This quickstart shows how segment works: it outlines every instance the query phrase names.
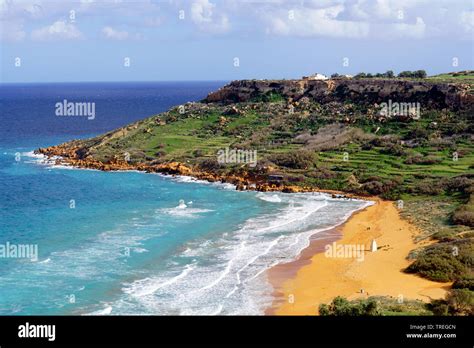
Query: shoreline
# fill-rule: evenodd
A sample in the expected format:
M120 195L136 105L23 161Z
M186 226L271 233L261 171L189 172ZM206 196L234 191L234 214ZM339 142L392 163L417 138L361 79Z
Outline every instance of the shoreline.
M342 296L351 300L365 298L372 296L389 296L395 298L402 296L406 299L417 299L427 302L431 299L444 297L451 284L431 281L402 271L412 262L406 259L410 251L430 242L414 242L412 237L418 233L416 227L402 219L392 202L374 198L375 204L356 211L341 225L311 237L310 245L302 251L296 260L285 264L276 265L267 271L268 280L273 287L274 303L265 311L265 315L317 315L317 309L321 303L330 303L336 296ZM354 258L325 257L325 246L334 242L339 245L356 244L364 244L364 261L358 261ZM376 240L378 245L377 252L368 252L372 238Z
M273 288L272 296L274 298L271 306L265 310L265 315L276 315L277 308L286 301L285 293L283 287L286 281L296 278L298 272L301 268L311 264L311 258L316 254L324 252L324 245L340 240L342 237L342 226L345 222L343 224L315 234L311 236L309 246L302 250L296 259L287 263L281 263L274 266L267 270L267 274L269 281Z
M173 176L185 176L211 183L219 182L225 184L230 184L234 185L236 190L243 191L275 192L290 193L318 192L332 195L332 198L368 200L372 200L373 197L354 194L349 192L311 187L270 183L263 178L246 176L218 174L210 171L202 171L193 166L188 165L181 162L168 162L154 165L145 163L130 164L130 163L118 160L105 163L92 159L79 159L75 158L77 148L65 148L64 144L55 146L33 150L35 156L45 156L45 161L52 165L72 167L78 169L88 169L99 170L104 172L123 171L135 171L147 173L156 173Z

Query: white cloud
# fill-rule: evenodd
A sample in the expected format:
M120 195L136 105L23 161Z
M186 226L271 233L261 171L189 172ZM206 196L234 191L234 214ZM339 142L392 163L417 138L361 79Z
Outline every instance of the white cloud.
M216 10L216 5L212 3L207 0L195 0L191 5L191 18L193 22L197 25L200 30L204 31L218 34L227 32L230 28L230 25L228 17L226 14Z
M471 36L474 32L474 11L463 11L461 14L461 19L460 21L465 31L466 32L471 34Z
M421 17L417 17L415 24L401 23L393 25L392 35L402 37L408 37L415 38L419 39L425 37L425 32L426 26L424 21Z
M38 29L32 31L31 35L31 39L37 41L65 40L75 40L84 38L83 34L79 31L75 25L67 22L59 20L55 22L51 25Z
M106 39L119 40L125 40L129 38L130 36L128 32L126 31L120 31L116 30L111 27L107 26L102 29L102 36L106 38Z
M2 21L0 25L0 40L3 41L14 42L21 41L26 37L26 33L23 28L23 24L19 21Z
M281 11L277 14L273 13L268 13L265 17L267 24L267 33L272 34L298 36L306 37L313 36L339 37L358 38L367 37L370 28L368 23L357 21L337 20L337 16L344 8L340 5L327 8L311 9L295 9L290 13Z
M162 25L163 23L163 18L159 17L148 17L143 19L143 24L148 27L157 27Z
M87 0L64 0L60 1L42 0L0 0L0 18L2 30L1 35L2 40L15 41L24 40L34 28L30 37L35 40L66 39L83 38L83 34L67 20L70 10L76 10L76 23L92 37L99 31L103 38L115 40L136 40L145 37L157 37L171 26L180 34L187 30L205 32L211 35L242 34L246 37L253 34L267 33L268 35L296 37L327 37L372 39L429 38L443 38L461 40L471 40L474 29L474 18L471 0L275 0L253 1L218 0L169 0L165 1L143 0L139 2L122 0L109 1ZM179 10L185 10L185 21L175 22ZM288 14L290 10L294 11L294 19L290 20ZM166 29L159 33L153 28L158 27ZM67 21L57 21L58 17ZM53 25L43 27L55 21Z
M101 32L103 37L110 40L117 40L121 41L126 40L139 40L143 38L141 34L132 34L128 33L130 32L117 30L109 26L107 26L103 28Z

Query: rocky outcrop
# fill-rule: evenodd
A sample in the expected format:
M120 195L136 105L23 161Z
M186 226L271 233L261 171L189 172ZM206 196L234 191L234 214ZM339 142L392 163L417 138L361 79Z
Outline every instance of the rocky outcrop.
M376 104L386 102L390 99L394 102L419 102L421 107L442 109L446 108L456 110L474 107L474 95L470 93L470 86L466 84L440 83L430 81L393 79L335 79L331 80L244 80L233 81L215 92L210 93L204 101L208 103L219 103L228 104L238 102L248 102L272 93L280 95L287 99L298 101L305 96L318 103L341 102L351 101L355 103L370 104Z
M210 182L214 182L229 183L235 185L237 190L252 190L266 192L271 192L276 191L289 193L306 192L327 192L336 195L340 198L346 198L355 197L355 195L331 190L323 190L316 187L307 187L269 182L267 175L255 176L246 172L239 175L233 174L219 174L215 172L202 170L197 166L192 166L177 162L170 162L157 164L139 163L133 163L127 162L116 157L112 160L107 162L102 162L89 156L82 158L81 153L85 150L71 142L36 150L35 153L42 154L57 165L66 165L80 168L107 171L136 170L151 173L160 173L164 174L189 176Z

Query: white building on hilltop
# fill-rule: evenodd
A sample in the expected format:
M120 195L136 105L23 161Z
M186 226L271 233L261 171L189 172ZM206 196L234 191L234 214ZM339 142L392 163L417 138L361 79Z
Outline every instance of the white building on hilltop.
M323 74L315 73L315 74L308 76L303 76L303 80L327 80L328 78L327 76Z

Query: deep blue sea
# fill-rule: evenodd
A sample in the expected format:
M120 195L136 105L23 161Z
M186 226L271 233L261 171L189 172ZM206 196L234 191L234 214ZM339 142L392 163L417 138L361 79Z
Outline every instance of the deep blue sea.
M104 83L0 85L0 315L143 314L262 314L272 301L272 291L265 272L271 266L292 260L307 246L311 235L342 222L355 210L367 204L357 200L337 200L323 194L298 194L239 192L230 185L205 183L185 177L174 177L134 172L104 172L53 166L31 152L36 148L96 135L163 111L172 106L201 99L225 82L162 82L158 83ZM96 116L92 121L85 117L58 117L55 113L55 104L64 100L75 102L96 102ZM37 258L13 256L5 253L6 248L37 247Z

